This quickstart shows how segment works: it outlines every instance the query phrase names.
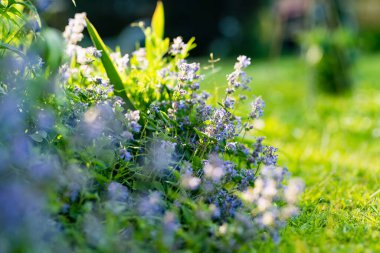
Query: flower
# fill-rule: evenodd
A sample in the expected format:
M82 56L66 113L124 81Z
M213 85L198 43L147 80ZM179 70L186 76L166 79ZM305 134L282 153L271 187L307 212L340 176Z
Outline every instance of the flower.
M225 174L225 170L223 161L215 154L214 154L210 156L210 157L205 163L203 170L206 178L212 179L214 181L219 181Z
M76 13L74 19L69 19L69 23L65 28L63 35L64 38L69 45L75 45L83 39L83 31L86 26L86 22L85 17L86 19L86 13L82 12L84 13Z
M251 59L244 55L242 55L237 58L237 62L235 63L234 68L236 70L241 70L247 68L251 63Z
M303 191L305 186L304 182L300 179L290 179L287 186L284 191L285 199L288 203L288 204L293 205L297 202L299 196Z
M133 52L132 54L135 58L138 64L137 67L141 68L139 69L144 69L148 68L148 60L146 58L146 49L144 48L139 48L139 49Z
M129 197L129 193L126 187L119 183L114 181L112 181L108 186L107 191L108 189L108 198L115 201L126 202Z
M128 67L129 59L129 55L127 54L126 53L123 57L120 52L114 52L110 54L110 55L113 61L115 62L116 66L120 72L126 71L124 70Z
M171 45L169 53L175 56L176 55L183 54L186 48L186 44L183 42L182 37L178 37L174 39L172 45Z
M224 106L228 109L232 109L234 108L235 100L229 96L223 101Z
M193 63L189 64L184 60L183 60L178 63L178 69L179 71L178 75L178 79L182 82L187 83L191 83L201 78L201 77L198 73L198 72L200 68L200 64L198 63Z
M278 155L276 153L278 149L274 147L270 146L266 146L263 152L263 157L262 159L264 164L267 165L276 165L278 159Z
M199 186L201 182L201 179L197 177L195 177L190 174L185 174L182 179L181 182L181 183L185 188L190 190L194 190L198 189Z
M162 197L160 193L160 192L155 191L150 193L147 196L142 198L139 203L138 208L139 213L143 216L158 216L162 215L163 209L163 205L162 207L163 201Z
M251 111L249 115L250 118L253 119L257 119L263 116L265 104L261 97L257 97L251 104Z
M153 168L153 172L158 173L162 172L167 169L168 169L170 164L174 161L175 147L176 149L177 144L173 142L157 139L155 140L154 140L149 150L148 158L150 166L149 170L151 173Z
M226 149L234 152L236 151L237 145L236 147L237 143L235 142L228 142L226 145Z
M234 66L234 70L231 74L227 75L228 86L227 90L226 90L228 94L232 94L234 92L239 88L248 89L248 85L251 81L251 76L250 78L244 70L244 69L250 65L250 58L249 58L245 56L238 56L237 61Z
M132 132L136 132L136 133L140 132L141 128L141 126L138 122L140 119L140 112L137 110L133 111L130 111L125 114L126 119L129 127L132 131Z
M126 161L130 161L132 158L132 156L130 152L128 152L125 148L121 148L119 152L120 152L120 158Z

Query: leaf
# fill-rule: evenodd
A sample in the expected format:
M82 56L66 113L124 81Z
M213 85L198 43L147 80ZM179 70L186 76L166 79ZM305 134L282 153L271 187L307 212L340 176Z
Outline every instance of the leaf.
M16 48L8 44L4 43L0 41L0 49L4 49L4 48L9 50L19 55L20 57L25 58L26 58L26 56L23 52Z
M152 22L151 27L152 25L153 32L158 38L163 39L164 35L164 28L165 22L164 13L164 9L162 1L158 1L157 4L155 11L152 18Z
M72 0L72 2L76 8L76 4L75 0Z
M209 136L201 131L194 127L193 129L200 138L205 138L209 140L213 140L213 141L217 142L217 139L214 138Z
M99 35L97 31L90 21L86 17L87 29L92 41L97 50L101 50L102 52L101 60L111 84L113 84L115 93L117 95L124 99L127 109L135 110L134 106L127 96L124 85L121 75L116 67L109 54L108 49Z

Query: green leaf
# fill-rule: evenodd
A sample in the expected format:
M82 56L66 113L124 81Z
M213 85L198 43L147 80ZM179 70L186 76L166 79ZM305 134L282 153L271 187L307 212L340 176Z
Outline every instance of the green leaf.
M152 26L151 24L154 33L157 37L163 39L164 35L164 23L165 25L164 10L163 3L160 1L158 1L157 4L155 11L152 18Z
M193 129L200 138L205 138L209 140L213 140L213 141L217 142L217 139L214 138L209 136L201 131L194 127Z
M72 0L73 3L76 8L76 4L75 0Z
M19 55L20 57L25 58L26 58L26 56L23 52L16 48L8 44L4 43L0 41L0 49L7 49Z
M90 21L86 17L87 29L94 45L97 49L102 51L102 55L101 60L110 81L114 86L114 93L124 99L127 109L135 110L134 106L127 96L122 78L108 51L108 49L99 35L97 31Z
M41 31L41 34L34 45L36 50L42 58L45 63L46 61L46 67L48 67L50 71L54 71L58 69L62 62L63 57L63 53L62 48L64 48L63 42L61 38L61 34L56 30L51 28L48 28Z

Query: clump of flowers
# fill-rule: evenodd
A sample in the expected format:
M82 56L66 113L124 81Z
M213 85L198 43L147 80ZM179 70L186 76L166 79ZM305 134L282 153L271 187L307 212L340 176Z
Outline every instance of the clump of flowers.
M0 202L5 208L0 214L0 251L11 252L27 250L34 252L56 252L57 247L64 252L180 252L188 250L195 252L237 252L249 249L255 241L268 237L278 240L278 232L289 218L297 214L297 199L303 188L302 182L290 179L287 185L283 183L288 173L277 165L277 148L265 145L262 136L249 145L243 141L245 134L253 135L251 124L263 115L264 101L259 97L254 98L250 114L240 117L234 114L234 105L245 99L237 94L240 89L249 89L250 78L245 71L251 60L245 56L239 56L231 74L227 76L228 89L222 102L217 107L208 102L210 95L201 90L203 78L200 64L185 60L193 46L193 39L186 43L179 37L172 42L162 36L163 20L157 17L163 10L159 2L151 28L138 23L146 35L145 46L128 55L102 47L101 39L83 13L70 20L63 36L66 42L65 59L58 70L48 75L44 65L33 75L23 76L23 83L5 80L9 91L0 96L0 118L2 122L0 140L0 175L6 175L6 184L1 183ZM82 32L87 25L94 47L83 48L78 44L83 37ZM42 83L44 92L25 92L42 87L32 87L37 83ZM16 200L21 201L31 208L30 212Z

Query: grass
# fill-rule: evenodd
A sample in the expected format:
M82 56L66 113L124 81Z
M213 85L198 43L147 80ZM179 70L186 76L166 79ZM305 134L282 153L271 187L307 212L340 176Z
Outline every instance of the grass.
M282 239L278 246L270 242L258 245L258 252L380 252L380 109L380 83L379 79L380 55L361 57L355 72L356 87L352 94L336 97L317 94L309 87L308 70L303 61L296 58L287 58L269 62L253 62L253 66L248 71L253 78L252 90L247 94L261 95L267 104L263 122L258 121L254 135L267 136L266 142L279 148L280 165L288 167L292 175L304 179L307 187L300 203L301 212L298 217L290 221L288 225L282 232ZM207 89L218 96L224 93L225 75L231 70L232 62L220 63L221 71L214 77L206 77ZM250 106L246 105L239 108L240 114L247 114Z

